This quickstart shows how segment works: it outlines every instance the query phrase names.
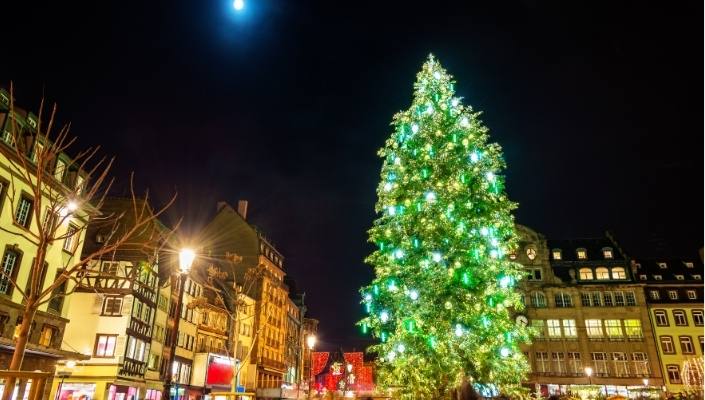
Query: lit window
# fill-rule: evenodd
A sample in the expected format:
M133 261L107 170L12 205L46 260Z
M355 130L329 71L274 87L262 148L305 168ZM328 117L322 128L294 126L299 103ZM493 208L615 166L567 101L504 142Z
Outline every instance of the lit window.
M590 354L595 368L595 374L598 376L605 376L609 373L607 365L607 356L605 352L594 352Z
M669 326L669 323L667 314L665 310L655 310L654 313L655 318L657 327L658 326Z
M517 257L515 253L510 253L509 255L509 259L512 260L516 260Z
M641 321L637 319L624 319L624 327L626 334L628 338L642 338L643 334L642 332Z
M640 280L647 280L647 275L642 274L641 276L640 274Z
M563 332L565 337L572 338L577 337L577 331L576 324L575 320L571 319L564 319L563 322Z
M581 281L582 280L592 280L593 278L593 274L592 269L588 268L580 268L579 273Z
M565 359L565 353L561 352L553 352L552 357L554 365L552 373L553 372L554 372L560 375L561 375L567 372L566 368Z
M702 276L698 274L694 275L692 275L693 279L696 280L702 280Z
M694 322L695 326L703 326L703 321L704 319L703 314L703 310L692 310L692 315Z
M613 257L613 252L611 248L605 248L601 251L603 251L603 255L605 259L612 259Z
M691 337L689 336L680 336L679 338L681 349L683 354L693 354L695 353L694 348Z
M694 264L691 262L684 262L685 266L688 268L694 268Z
M697 299L697 295L695 290L687 290L687 295L689 299Z
M660 336L660 341L662 349L663 354L674 354L675 352L675 348L674 346L672 337L668 336Z
M561 260L562 258L562 251L559 249L553 249L552 251L552 255L554 260Z
M39 344L43 346L50 347L55 333L55 329L51 326L45 324L42 329L41 335L39 340Z
M584 321L585 323L588 336L592 338L602 338L603 336L602 325L602 321L599 319L589 319Z
M675 275L676 280L684 280L684 275L678 274Z
M621 325L621 320L615 320L611 319L609 320L605 320L604 323L605 329L608 337L613 338L619 338L623 336Z
M115 353L117 335L106 335L98 334L96 338L96 343L94 351L94 357L113 357Z
M537 254L536 249L532 247L528 247L526 250L526 254L527 256L530 260L534 260Z
M616 376L620 377L624 377L629 375L628 361L627 358L626 353L622 352L612 352L613 358L614 368Z
M17 209L15 213L15 221L20 225L26 228L29 228L31 221L31 215L33 207L33 200L28 197L23 195L20 199L18 205Z
M610 277L609 270L605 267L598 267L596 270L596 278L599 280L605 280L610 279Z
M77 227L73 225L69 225L66 232L63 246L63 250L73 254L76 249L79 240L78 235L78 231L79 231Z
M560 320L556 320L550 319L545 322L547 322L548 334L549 337L561 337L561 333Z
M634 366L634 370L637 376L650 376L650 371L647 354L643 352L636 352L632 354L632 359Z
M613 268L612 269L612 279L617 279L621 280L626 279L626 272L624 268L622 267L615 267Z
M662 275L654 275L653 278L654 276L654 280L662 280Z
M661 262L657 263L660 269L667 269L667 264L664 262Z
M577 256L578 259L582 260L587 259L587 253L585 249L584 248L580 248L576 250Z
M675 290L669 290L668 293L669 298L672 300L677 300L678 298L678 292Z
M14 287L10 281L10 277L14 277L13 273L17 264L19 257L19 253L11 250L6 250L1 262L0 269L3 275L0 275L0 293L5 294L11 294L13 287Z

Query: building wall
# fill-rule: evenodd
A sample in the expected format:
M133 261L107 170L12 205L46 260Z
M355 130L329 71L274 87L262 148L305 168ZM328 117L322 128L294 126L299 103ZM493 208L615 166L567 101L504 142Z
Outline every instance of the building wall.
M256 362L252 362L252 358L248 357L248 353L256 351L253 347L255 332L255 319L256 303L254 299L241 293L240 298L243 304L240 307L237 316L236 328L236 333L234 342L236 359L243 363L240 367L240 386L244 386L247 392L254 392L256 389L257 367Z

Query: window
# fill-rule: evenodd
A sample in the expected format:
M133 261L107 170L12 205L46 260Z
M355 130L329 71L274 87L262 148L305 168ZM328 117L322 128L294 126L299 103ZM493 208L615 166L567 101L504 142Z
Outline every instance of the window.
M146 352L146 348L148 347L145 342L132 336L128 336L128 343L126 352L125 357L138 361L145 361L144 359Z
M688 325L687 320L685 313L685 311L681 310L673 310L673 315L676 327L677 326L686 326Z
M562 375L566 373L565 353L561 352L552 352L553 368L553 372L558 375Z
M556 307L571 307L573 306L572 301L570 294L564 292L560 292L556 294L555 295L555 303Z
M627 279L625 269L622 267L615 267L613 268L612 269L612 279L621 280Z
M667 372L668 378L671 384L678 384L682 383L680 378L679 365L670 364L668 365L667 366Z
M536 249L532 247L528 247L526 250L526 254L529 259L533 261L536 257L537 253Z
M73 225L69 225L66 232L66 238L64 239L63 250L73 254L76 249L78 242L78 228Z
M615 306L619 306L621 307L625 305L625 300L624 293L620 291L616 291L615 293L614 291L614 304Z
M576 254L578 259L581 260L587 259L587 253L585 249L584 248L580 248L576 250Z
M693 344L692 340L690 336L680 336L679 339L682 353L685 354L693 354L695 353Z
M676 290L669 290L668 293L669 299L673 300L677 300L678 298L678 294Z
M54 174L55 179L60 182L63 182L63 179L66 168L66 162L60 159L57 161L55 169Z
M657 263L660 269L667 269L667 264L664 262L661 262Z
M76 179L75 191L77 195L80 195L83 189L84 177L79 175Z
M12 283L10 282L10 278L14 278L17 272L15 268L17 266L19 258L19 253L10 249L6 249L2 259L2 265L0 265L3 275L0 276L0 293L8 295L12 293L14 287Z
M546 352L536 352L536 372L549 372L549 364L548 353Z
M605 328L608 338L619 338L623 337L623 333L621 327L621 320L609 319L604 321Z
M660 336L659 340L660 340L662 351L665 354L675 354L675 348L673 342L673 340L671 336Z
M634 292L625 292L625 298L627 307L628 306L634 306L636 305L636 301Z
M584 292L582 293L581 294L581 305L585 307L588 307L592 305L591 302L591 297L589 292Z
M588 268L580 268L579 271L580 279L583 280L590 280L594 279L592 269Z
M596 270L596 279L601 280L605 280L610 279L610 277L609 270L605 267L598 267Z
M619 377L624 377L629 376L629 370L627 357L625 352L612 352L612 358L614 366L615 375Z
M684 262L684 263L687 268L694 268L694 263L692 262Z
M101 266L101 272L106 275L117 275L117 274L119 267L119 263L117 262L112 262L104 261Z
M546 300L545 295L541 292L533 292L531 295L531 305L536 308L542 308L546 307Z
M563 332L565 337L569 338L573 338L577 337L577 330L575 320L571 319L564 319L563 322Z
M56 331L56 328L52 327L52 326L44 324L42 328L41 335L40 334L39 344L43 346L50 347L54 336Z
M537 320L535 319L531 321L531 326L536 332L538 338L542 338L545 334L544 329L544 321L542 320Z
M697 299L697 295L695 290L687 290L687 293L688 299Z
M692 310L691 312L694 323L697 326L703 326L703 320L704 322L703 314L703 310Z
M613 252L612 248L607 247L602 249L603 255L605 259L612 259L613 257Z
M656 280L662 280L662 275L653 275L655 281Z
M19 201L17 209L15 213L15 219L16 223L26 228L29 228L31 221L31 216L33 208L33 200L29 197L25 195L22 195Z
M604 301L604 305L610 307L614 305L613 296L612 292L604 292L603 297Z
M560 320L554 319L550 319L546 321L548 329L548 336L554 338L559 337L557 338L561 337L561 333Z
M542 273L540 268L533 268L527 270L528 274L527 279L529 281L538 281L542 280Z
M598 376L608 376L607 359L607 354L603 352L592 352L591 356L595 369L595 374Z
M581 358L581 354L578 352L568 352L569 371L573 374L577 375L583 373L584 371L582 367Z
M35 147L31 158L32 162L36 163L38 161L39 157L39 156L43 154L44 147L42 143L36 142Z
M669 326L669 323L666 311L664 310L654 310L654 315L657 327L658 326Z
M104 298L102 311L102 315L113 316L117 316L121 315L122 301L121 297L108 296Z
M641 321L637 319L625 319L623 322L625 331L628 338L642 338L643 334L641 325Z
M637 376L650 376L650 369L648 361L648 357L646 353L642 352L636 352L632 354L633 370Z
M680 274L676 274L675 276L676 280L684 280L684 275Z
M702 280L702 276L699 274L695 274L691 276L694 278L692 279L697 280Z
M651 290L649 293L652 300L658 300L660 299L660 295L658 290Z
M585 321L587 333L590 338L602 338L603 336L602 325L602 321L599 319L589 319Z
M97 334L96 337L96 344L94 350L94 357L114 357L117 337L117 335L113 335Z
M647 275L643 274L639 275L640 280L647 280Z
M552 251L552 255L554 260L561 260L562 258L562 251L559 249L553 249Z
M699 336L699 341L701 348L701 353L705 353L705 336Z

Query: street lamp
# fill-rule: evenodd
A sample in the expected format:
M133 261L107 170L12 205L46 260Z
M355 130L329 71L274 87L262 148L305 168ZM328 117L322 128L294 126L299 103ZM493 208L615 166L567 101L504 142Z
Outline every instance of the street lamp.
M173 334L171 336L169 362L167 363L164 389L162 396L162 400L169 400L172 386L173 369L173 365L180 320L182 311L184 290L185 285L188 275L196 256L195 250L188 248L184 248L179 251L179 279L178 292L176 302L176 310ZM176 389L174 398L178 400L178 389Z
M56 394L54 399L60 399L62 389L65 378L72 376L72 371L76 366L76 361L72 360L68 360L65 364L66 370L58 371L57 374L58 377L61 377L61 380L58 386Z
M642 398L646 398L645 393L648 387L649 380L648 378L644 378L642 381L644 386L642 394Z
M315 346L317 339L315 335L309 334L306 339L306 343L309 350L309 388L307 398L311 399L311 393L313 389L313 373L312 356L312 352Z
M586 367L585 369L585 373L588 377L589 381L589 385L591 385L591 378L593 371L591 367Z

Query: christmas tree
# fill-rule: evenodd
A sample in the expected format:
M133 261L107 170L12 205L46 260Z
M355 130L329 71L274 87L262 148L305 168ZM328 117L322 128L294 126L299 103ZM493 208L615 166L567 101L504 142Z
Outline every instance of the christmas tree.
M476 387L507 389L521 382L529 366L518 346L528 339L527 328L515 324L512 313L524 307L515 285L523 276L522 267L506 258L514 249L516 241L512 211L517 206L505 196L502 172L505 166L499 145L488 142L488 130L479 119L479 114L456 97L454 80L431 55L418 73L411 108L395 115L392 123L393 133L379 153L383 160L376 209L379 216L368 233L377 249L365 260L374 267L376 276L371 284L361 289L362 301L368 315L358 323L364 333L370 332L380 342L369 349L378 355L378 379L384 385L398 387L405 398L442 398L466 379Z

